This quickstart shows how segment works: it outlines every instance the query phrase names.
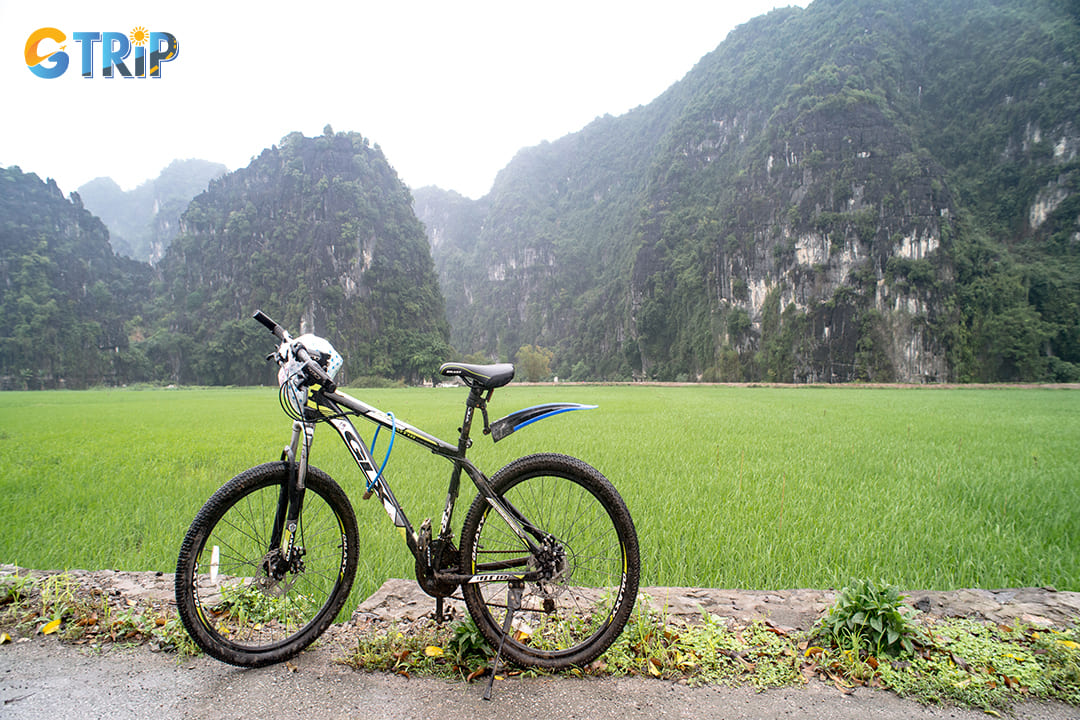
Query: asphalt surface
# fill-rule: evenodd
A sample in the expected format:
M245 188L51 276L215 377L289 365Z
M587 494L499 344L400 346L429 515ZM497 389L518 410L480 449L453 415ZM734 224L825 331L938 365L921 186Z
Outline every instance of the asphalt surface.
M508 678L496 682L491 701L482 700L484 684L360 672L335 662L331 649L308 650L290 663L252 670L234 668L205 657L180 659L142 647L89 652L50 638L38 637L0 647L0 718L33 720L104 719L170 720L177 718L236 720L277 718L389 720L423 718L482 720L521 720L539 718L592 720L674 718L749 720L780 718L826 718L839 720L948 718L962 720L986 720L984 712L946 707L926 707L884 691L861 688L848 696L821 682L759 693L748 687L692 687L649 679ZM1080 709L1057 703L1026 703L1012 708L1012 716L1029 720L1080 719Z

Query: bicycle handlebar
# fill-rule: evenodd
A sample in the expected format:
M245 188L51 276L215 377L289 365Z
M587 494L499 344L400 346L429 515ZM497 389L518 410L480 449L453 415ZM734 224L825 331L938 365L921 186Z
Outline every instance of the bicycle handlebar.
M281 340L285 341L288 334L285 329L260 310L256 310L252 317L257 321L262 324Z
M285 329L260 310L256 310L252 317L267 328L284 343L289 343L291 351L303 365L305 373L321 386L328 392L334 392L337 388L336 384L319 364L313 359L301 343L293 341Z

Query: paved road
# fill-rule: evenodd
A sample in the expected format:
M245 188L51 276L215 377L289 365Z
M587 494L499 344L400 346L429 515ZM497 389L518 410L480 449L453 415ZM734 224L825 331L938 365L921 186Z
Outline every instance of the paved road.
M757 694L750 688L694 688L646 679L588 679L552 678L510 679L496 682L492 701L482 701L483 685L358 672L333 662L331 650L309 650L296 659L293 670L283 664L256 670L240 670L206 658L178 660L176 656L153 653L144 647L89 654L50 638L39 638L0 647L0 718L35 720L129 719L164 720L188 718L232 720L280 718L390 720L424 718L486 720L580 719L584 720L678 718L743 720L781 718L854 720L950 718L956 720L985 720L985 713L947 708L926 708L886 692L860 689L848 697L821 683ZM1029 703L1015 708L1015 717L1032 720L1077 720L1080 710L1061 704Z

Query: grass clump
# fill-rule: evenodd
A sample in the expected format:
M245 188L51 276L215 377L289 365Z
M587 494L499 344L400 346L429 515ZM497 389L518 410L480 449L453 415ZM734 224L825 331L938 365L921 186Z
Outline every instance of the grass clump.
M472 680L488 672L488 664L493 654L471 617L450 626L423 621L401 625L393 624L388 627L380 627L374 624L361 630L354 650L343 659L344 664L359 670L392 672L407 677L412 674Z
M978 708L994 713L1029 699L1052 699L1080 706L1080 631L990 624L967 619L915 620L895 590L884 584L859 581L841 593L832 611L810 632L789 631L759 619L745 626L705 613L693 624L669 617L642 599L620 637L599 659L584 667L553 673L576 676L636 676L694 685L750 685L759 691L820 680L847 694L862 686L884 689L921 702ZM419 629L372 630L347 663L357 668L473 679L487 673L492 652L469 619L448 629L422 624ZM507 676L539 674L543 671L509 669Z
M448 646L459 663L464 664L487 663L492 657L492 651L487 641L471 616L466 616L464 620L454 625L451 637Z
M620 676L635 675L682 681L692 685L749 683L758 690L792 684L800 680L795 644L786 631L759 620L745 627L731 627L720 617L705 612L700 623L691 624L673 620L651 608L646 600L640 600L630 621L620 637L599 659L586 668L587 672Z
M106 606L98 598L82 592L80 584L67 573L38 576L16 572L0 579L0 626L18 635L27 635L37 633L50 635L55 634L63 640L77 640L85 634L85 628L89 625L88 618L97 618Z
M882 684L902 695L927 703L946 703L997 711L1029 698L1054 699L1080 706L1080 632L1075 627L1067 631L1053 630L1026 625L996 625L965 619L951 619L927 624L929 642L906 660L880 664L879 674Z
M1029 698L1055 699L1080 706L1080 633L1075 626L1068 631L1041 629L1029 625L1007 626L966 619L924 620L917 626L914 620L916 611L901 604L902 596L890 585L861 580L842 590L826 616L817 621L809 640L822 642L822 646L805 646L803 672L808 677L817 674L847 693L857 684L885 688L924 703L945 703L994 712Z

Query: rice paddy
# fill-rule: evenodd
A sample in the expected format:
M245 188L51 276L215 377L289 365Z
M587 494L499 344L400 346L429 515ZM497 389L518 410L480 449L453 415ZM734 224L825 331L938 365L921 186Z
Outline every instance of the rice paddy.
M476 429L470 457L489 475L514 457L552 450L578 456L604 472L624 496L636 523L642 548L642 584L756 589L841 586L857 577L880 579L909 590L1053 585L1061 590L1080 590L1080 391L1033 388L921 388L517 385L495 392L491 420L524 406L559 400L596 404L600 409L568 413L530 426L494 445ZM180 542L199 507L219 485L251 465L277 459L289 436L289 420L280 412L273 388L181 389L0 393L0 562L42 569L104 569L173 571ZM358 473L330 428L319 428L311 461L337 479L354 502L362 542L356 597L368 595L389 577L412 577L413 560L378 503L364 503ZM450 464L399 437L387 466L388 479L415 526L425 517L440 518ZM455 441L466 392L459 389L346 390L364 400L446 440ZM454 517L458 529L474 493L465 486ZM373 453L380 462L386 450L385 433ZM358 428L370 442L372 426L358 420Z

